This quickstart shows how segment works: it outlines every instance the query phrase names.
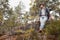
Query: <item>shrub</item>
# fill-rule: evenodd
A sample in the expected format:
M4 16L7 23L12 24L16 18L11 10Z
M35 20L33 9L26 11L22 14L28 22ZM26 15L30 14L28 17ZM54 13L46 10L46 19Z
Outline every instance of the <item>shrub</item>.
M46 25L46 26L45 30L48 35L54 35L59 38L58 39L60 38L60 20L58 21L50 21L50 23Z

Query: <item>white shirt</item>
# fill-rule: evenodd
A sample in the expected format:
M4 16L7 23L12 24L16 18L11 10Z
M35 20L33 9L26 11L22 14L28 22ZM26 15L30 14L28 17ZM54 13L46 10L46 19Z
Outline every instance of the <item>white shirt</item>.
M45 9L43 9L41 10L42 14L40 15L45 15Z

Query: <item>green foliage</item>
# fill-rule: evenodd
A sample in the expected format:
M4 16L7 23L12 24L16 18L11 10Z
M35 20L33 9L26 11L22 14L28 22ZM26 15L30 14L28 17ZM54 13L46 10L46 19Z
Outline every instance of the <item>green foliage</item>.
M59 34L60 32L59 33L60 29L60 20L58 21L51 21L47 26L46 24L46 29L49 35L50 34L54 34L52 35L56 34Z
M3 16L1 10L0 13L0 22L2 22Z
M38 18L39 15L38 14L39 4L43 1L47 4L50 2L47 0L36 0L35 3L37 3L33 5L30 9L30 14L28 14L28 12L25 14L21 14L20 10L21 12L21 6L19 5L17 6L15 11L13 12L11 8L10 11L8 7L5 3L3 10L0 10L0 22L4 21L3 22L3 23L0 27L0 34L5 34L11 31L14 27L23 26L25 27L27 24L27 19L33 20L34 18ZM58 21L50 21L50 23L48 24L46 24L46 26L45 30L48 36L49 35L57 35L58 36L58 40L60 40L60 20ZM29 29L24 32L26 33L22 35L24 39L25 40L29 40L27 39L33 40L37 40L41 39L37 36L39 36L38 32L37 32L33 29ZM8 8L7 13L9 16L8 20L3 20L4 11L6 11L5 8ZM17 20L15 19L20 20L20 22L24 19L25 24L14 22ZM48 6L55 9L58 9L59 12L60 9L54 6L57 6L55 5L51 6L53 5ZM33 22L31 26L33 27L34 26L38 26L35 24ZM17 40L20 40L20 36L21 37L19 34ZM22 30L18 30L15 32L19 32L18 33ZM24 17L21 17L21 15L24 15ZM7 2L9 1L7 0L6 0ZM17 18L20 17L20 19ZM58 2L58 4L59 4L59 3ZM2 12L1 13L1 11L2 11ZM37 15L38 15L38 16L37 17ZM18 22L19 22L19 21L18 20ZM26 21L26 22L25 23L25 21ZM21 40L22 40L22 39L21 38Z
M25 34L19 35L18 34L17 40L22 40L20 39L29 40L39 40L40 39L37 32L35 31L33 30L35 29L30 29L26 31Z
M60 20L58 21L50 21L50 23L46 25L45 32L46 30L47 35L54 35L58 38L56 39L60 39Z

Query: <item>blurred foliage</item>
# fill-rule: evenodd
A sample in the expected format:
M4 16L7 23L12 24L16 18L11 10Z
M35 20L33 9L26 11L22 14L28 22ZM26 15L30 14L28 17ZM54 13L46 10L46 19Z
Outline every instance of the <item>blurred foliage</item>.
M19 37L21 37L20 34L18 35L17 40L21 40L20 39L23 40L21 39L28 40L30 39L31 40L39 40L40 39L39 36L40 35L37 31L36 33L36 30L39 25L39 22L35 23L36 22L33 23L32 21L31 25L28 25L27 21L31 20L35 20L34 19L39 17L38 11L39 7L39 4L44 1L44 2L48 4L50 2L47 0L37 0L33 3L35 4L30 8L30 12L28 13L27 11L26 14L21 13L21 9L20 6L22 5L19 5L17 6L15 11L12 11L12 9L8 9L10 8L5 4L4 3L4 8L0 9L0 34L5 34L9 32L10 34L12 30L13 29L16 27L17 30L13 30L14 31L18 33L21 32L25 31L24 32L24 34L22 34L23 38L22 39ZM50 22L46 24L46 28L44 28L44 30L47 34L48 35L56 35L58 40L60 40L60 20L57 21L57 20L53 21L50 21ZM8 20L4 20L3 17L5 10L6 12L5 8L8 8L7 13L9 16ZM56 8L56 5L49 5L48 7L54 8L54 10L59 9L56 11L60 11L60 10L57 6ZM21 29L25 29L25 28L29 30L18 30L19 28L20 27L25 27ZM24 22L23 23L25 24L22 24L22 19ZM59 5L59 3L55 3L58 5ZM15 21L19 20L18 21L18 22ZM27 28L30 27L29 29ZM22 16L23 14L23 18ZM2 25L1 23L2 21ZM54 2L55 2L55 1L54 0ZM31 4L30 3L30 5L31 5ZM27 25L29 26L26 26Z
M54 21L50 21L50 23L46 25L45 32L46 30L47 35L55 35L57 39L58 40L60 40L60 20L56 21L58 20Z
M0 34L5 34L11 31L13 27L15 27L21 24L15 23L15 19L16 19L13 11L12 8L9 8L8 0L4 0L6 1L1 1L1 4L0 4L2 7L0 9ZM9 16L9 17L8 18L8 16Z
M42 33L42 34L39 34L38 31L36 31L36 29L33 28L26 31L25 31L25 34L22 34L22 36L21 35L17 37L18 40L22 39L20 37L22 37L24 40L40 40L41 39L40 37L41 37L41 35L45 35L45 33L48 34L46 36L48 36L47 39L48 40L48 37L50 37L50 36L48 36L48 35L51 35L51 38L57 39L56 40L60 40L60 20L59 21L50 21L48 24L46 24L46 27L44 29L45 32ZM53 39L50 39L53 40ZM40 35L40 37L39 36ZM54 37L53 36L54 35ZM54 38L55 37L55 38Z
M2 12L0 10L0 22L2 22L3 18Z
M58 34L56 35L60 34L60 20L58 21L52 21L48 24L46 26L46 31L49 33L47 34L52 34L53 35Z

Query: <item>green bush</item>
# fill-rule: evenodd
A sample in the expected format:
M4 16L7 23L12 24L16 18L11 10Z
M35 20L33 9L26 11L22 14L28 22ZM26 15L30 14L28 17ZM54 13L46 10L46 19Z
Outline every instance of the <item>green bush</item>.
M50 21L48 25L47 23L45 30L48 35L54 35L58 37L59 40L60 36L60 20L58 21Z

